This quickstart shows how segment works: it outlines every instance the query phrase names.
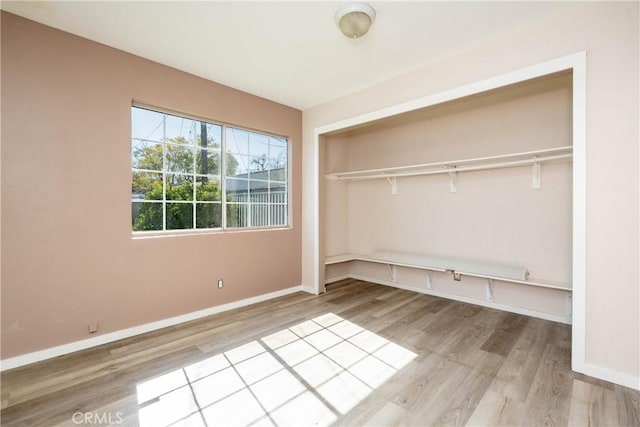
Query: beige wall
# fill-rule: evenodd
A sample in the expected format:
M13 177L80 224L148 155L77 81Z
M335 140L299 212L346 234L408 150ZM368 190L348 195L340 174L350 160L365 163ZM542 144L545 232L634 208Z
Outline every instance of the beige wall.
M90 337L86 331L89 322L98 322L102 332L111 332L294 286L300 285L301 199L301 112L125 53L3 12L2 28L2 359ZM130 108L132 100L210 119L288 137L292 147L293 229L252 232L233 232L132 240L130 194ZM217 290L217 278L225 278L225 289Z
M324 191L322 198L324 202L322 206L323 216L322 234L324 251L326 256L350 253L349 240L349 205L348 200L350 187L341 182L330 180L325 182ZM348 170L349 148L347 135L334 135L325 137L321 152L324 157L322 163L324 167L322 174Z
M638 172L639 58L638 3L588 2L564 15L532 25L434 64L304 112L303 117L304 152L303 156L304 192L311 192L314 177L310 175L314 165L313 131L316 127L432 94L584 50L587 54L587 179L586 363L596 371L611 378L618 376L637 380L640 376L640 318L638 225L639 177ZM315 260L313 254L313 201L305 200L303 207L305 223L303 227L303 284L310 289Z
M368 254L380 250L444 256L527 267L533 278L571 284L572 246L572 169L570 163L542 165L542 185L540 189L531 189L532 166L462 173L457 177L458 187L455 193L449 192L449 177L445 175L398 178L398 194L392 195L386 180L327 182L323 202L325 215L325 255L330 256L346 252ZM417 111L326 137L324 146L327 172L343 171L447 161L567 146L572 145L572 79L570 73L560 75ZM502 283L495 290L493 301L501 306L530 310L541 316L565 321L569 318L567 293ZM432 289L451 295L459 295L480 303L486 303L486 281L465 277L462 283L453 281L450 274L432 273ZM325 281L344 276L345 272L374 280L390 281L387 269L371 263L348 263L348 266L331 265L325 271ZM407 272L397 273L396 284L426 290L425 272Z
M325 254L336 255L335 248L342 248L346 239L349 252L366 253L381 249L453 256L526 266L535 278L571 282L571 164L546 164L542 168L542 187L536 191L531 188L532 171L530 167L459 173L457 193L450 193L448 175L441 175L398 179L398 195L392 195L389 184L383 180L327 183L325 210L329 212L324 233L327 237ZM327 171L337 171L334 165L346 159L349 166L341 171L416 164L513 153L572 145L571 76L567 74L486 95L416 112L327 138ZM341 205L348 205L346 216L336 217Z

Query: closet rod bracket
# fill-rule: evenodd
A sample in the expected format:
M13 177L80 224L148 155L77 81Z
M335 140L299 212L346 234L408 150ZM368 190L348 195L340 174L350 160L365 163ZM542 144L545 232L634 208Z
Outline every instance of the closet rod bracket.
M537 161L535 161L539 158L537 156L533 156L534 162L532 166L532 189L540 189L541 187L541 163Z
M396 176L392 176L390 177L386 177L387 180L391 186L391 194L393 195L397 195L398 193L397 181L397 177Z
M447 170L449 170L448 174L450 179L450 192L454 193L455 192L457 191L457 177L456 166L445 166Z

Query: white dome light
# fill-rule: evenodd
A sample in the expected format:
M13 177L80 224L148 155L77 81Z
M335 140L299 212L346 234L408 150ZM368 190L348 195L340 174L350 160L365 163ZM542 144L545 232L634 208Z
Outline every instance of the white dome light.
M367 33L376 16L376 12L374 8L367 4L361 3L354 3L341 7L337 12L335 18L338 26L346 37L357 39L361 37Z

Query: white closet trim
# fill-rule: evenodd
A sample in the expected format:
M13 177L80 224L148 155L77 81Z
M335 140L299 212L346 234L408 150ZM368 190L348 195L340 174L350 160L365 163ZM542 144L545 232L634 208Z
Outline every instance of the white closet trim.
M586 51L577 53L554 59L476 82L429 95L407 102L320 126L315 128L310 163L311 167L304 174L312 181L311 229L307 236L312 237L312 242L303 248L303 265L311 265L310 276L305 275L303 282L308 291L318 294L324 290L324 255L321 251L320 226L321 228L320 201L321 188L320 151L321 137L326 134L427 107L541 77L567 71L572 72L573 88L572 120L573 124L573 245L572 280L573 284L572 359L572 370L615 381L587 367L586 362L586 168Z

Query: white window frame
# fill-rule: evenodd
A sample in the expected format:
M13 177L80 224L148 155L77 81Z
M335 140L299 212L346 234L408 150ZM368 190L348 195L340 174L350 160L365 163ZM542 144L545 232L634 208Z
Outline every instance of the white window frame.
M190 234L201 234L227 232L244 232L253 231L291 229L291 146L289 137L220 122L187 114L164 109L139 103L132 103L131 112L135 108L194 121L207 123L221 128L219 179L220 191L221 223L220 227L210 228L196 228L196 209L197 203L217 203L196 200L196 186L197 178L202 175L197 172L197 168L194 164L194 171L190 174L182 174L193 178L194 193L193 200L183 201L167 200L166 189L168 176L174 173L166 168L167 145L172 145L166 141L166 120L163 121L163 137L161 142L149 140L149 142L162 145L163 158L162 163L162 171L156 171L134 168L133 159L133 150L135 141L145 141L145 139L133 136L133 117L132 126L130 151L131 157L131 180L135 172L148 172L161 173L163 177L162 199L148 203L162 203L162 229L154 230L133 230L133 216L130 223L133 238L168 236ZM231 129L285 141L285 163L284 181L272 180L270 176L266 179L257 179L267 186L267 203L257 203L267 207L267 224L272 224L272 210L274 206L283 206L284 223L272 225L251 225L252 221L252 208L256 203L252 203L249 196L248 201L244 204L247 209L245 220L247 225L241 226L228 226L227 209L229 205L237 202L227 201L227 178L236 178L226 176L226 169L227 155L239 154L249 156L250 152L244 153L230 152L227 147L226 132ZM167 229L167 203L183 203L192 205L193 222L192 228L178 229ZM284 186L284 202L272 203L270 187L274 183ZM252 171L248 167L245 179L248 184L252 181L251 176ZM130 202L132 208L134 202L141 202L131 197ZM190 145L194 150L198 148L194 145ZM247 151L251 145L247 142ZM251 195L248 187L247 194Z

